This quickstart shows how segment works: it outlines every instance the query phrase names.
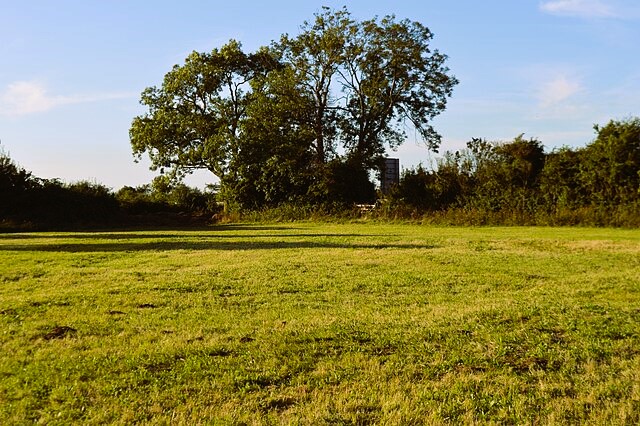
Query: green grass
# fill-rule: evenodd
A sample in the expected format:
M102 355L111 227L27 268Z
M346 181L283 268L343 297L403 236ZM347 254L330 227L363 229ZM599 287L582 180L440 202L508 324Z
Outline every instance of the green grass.
M227 225L196 231L0 234L0 424L140 423L191 424L458 424L463 423L550 424L640 424L640 230L565 228L443 228L413 225L296 223L284 225Z

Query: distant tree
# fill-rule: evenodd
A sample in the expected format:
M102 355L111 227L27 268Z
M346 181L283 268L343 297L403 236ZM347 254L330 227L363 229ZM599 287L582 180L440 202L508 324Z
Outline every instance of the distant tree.
M31 173L20 167L16 164L4 150L0 146L0 220L6 218L19 212L22 202L28 191L38 185L38 181L33 177Z
M606 205L614 205L630 203L640 200L640 118L633 118L623 121L611 121L603 127L597 126L593 127L597 133L597 138L584 149L579 177L584 189L588 191L594 203Z
M541 142L535 139L525 140L522 133L511 142L497 145L495 149L498 159L502 166L502 170L504 182L510 186L522 189L526 191L535 187L538 183L540 174L544 166L545 160L544 148Z
M612 121L603 127L595 126L597 138L585 147L575 149L564 147L545 154L543 144L538 139L526 139L521 135L508 142L493 142L474 137L464 150L454 153L448 152L438 160L435 170L427 170L422 167L404 172L397 190L393 195L395 201L422 211L455 208L462 208L468 212L475 212L498 222L506 220L510 223L530 223L539 220L543 223L551 223L637 226L640 209L640 117L621 121Z
M152 191L151 185L147 184L136 187L125 186L121 188L115 193L115 197L121 207L126 213L133 214L154 213L169 209L165 202L156 200Z
M18 166L0 146L0 193L6 196L30 188L34 183L34 179L31 173Z
M589 204L588 200L588 196L580 179L581 168L581 164L584 153L584 149L579 149L575 150L568 147L564 147L555 150L546 156L544 167L540 177L540 190L541 198L545 207L550 211L554 211L559 209L572 208Z
M430 211L445 210L463 205L471 184L470 176L464 168L464 160L460 152L446 152L437 162L435 170L429 170L420 165L416 168L405 170L402 175L398 187L393 194L394 200L424 211Z
M462 206L466 199L472 191L471 184L472 184L471 177L465 166L464 159L459 152L448 152L437 162L437 169L434 174L435 178L433 185L436 203L434 209L445 209Z
M434 172L425 169L421 164L414 168L404 170L401 176L398 186L392 191L391 196L392 202L405 205L422 210L432 210L435 203L435 195L433 189L435 178Z
M505 209L516 211L532 211L536 208L539 183L545 160L544 148L541 142L535 139L525 140L522 134L509 142L489 142L483 139L474 138L467 144L468 148L465 154L464 166L472 175L474 189L469 201L473 206L490 211L497 211Z
M436 50L431 50L430 43L433 35L428 28L419 23L406 20L396 21L394 16L387 16L380 20L374 19L362 22L356 29L354 38L347 45L344 68L341 72L342 89L345 94L344 119L340 121L340 128L344 142L350 154L366 165L373 166L384 153L385 145L394 148L404 142L406 125L413 127L430 149L437 151L440 144L440 136L431 125L431 120L445 109L447 100L457 82L445 65L447 57Z
M327 203L342 204L365 203L374 203L376 198L375 186L370 179L369 172L366 167L359 162L348 159L345 160L336 158L328 163L325 168L325 172L323 176L324 182L319 187L321 191L318 195L319 199Z

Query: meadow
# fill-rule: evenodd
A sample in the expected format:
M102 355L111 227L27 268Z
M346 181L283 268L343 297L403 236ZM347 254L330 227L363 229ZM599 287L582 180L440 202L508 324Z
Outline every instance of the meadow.
M297 222L289 224L231 224L188 230L0 234L0 424L99 424L103 423L214 424L635 424L640 424L640 230L532 227L441 227L399 224Z

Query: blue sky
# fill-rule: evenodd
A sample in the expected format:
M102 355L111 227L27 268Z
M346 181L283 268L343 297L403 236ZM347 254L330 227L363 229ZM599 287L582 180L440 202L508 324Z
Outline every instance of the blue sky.
M0 146L20 165L41 178L59 178L65 181L94 180L113 188L148 183L153 177L146 162L134 163L127 135L132 118L145 112L139 104L139 93L146 87L160 84L165 73L194 50L207 52L235 37L249 52L278 38L281 33L297 34L300 25L323 6L339 8L345 5L360 20L390 14L424 23L435 35L432 45L449 56L448 66L460 81L445 112L433 123L443 137L442 151L462 148L473 136L496 140L509 140L521 133L541 140L548 151L558 146L583 146L594 138L593 125L640 115L640 0L507 0L323 1L275 0L267 2L92 0L23 1L0 0ZM411 138L393 156L400 157L403 168L431 161L435 157ZM210 174L201 172L188 181L198 186L213 180Z

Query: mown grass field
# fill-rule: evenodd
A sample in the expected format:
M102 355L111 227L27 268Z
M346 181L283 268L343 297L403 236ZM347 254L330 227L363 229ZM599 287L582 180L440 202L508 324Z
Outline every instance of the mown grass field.
M565 228L443 228L413 225L296 223L281 225L223 225L202 230L174 231L2 234L0 243L0 424L136 423L193 424L465 424L476 423L549 424L640 424L640 230Z

